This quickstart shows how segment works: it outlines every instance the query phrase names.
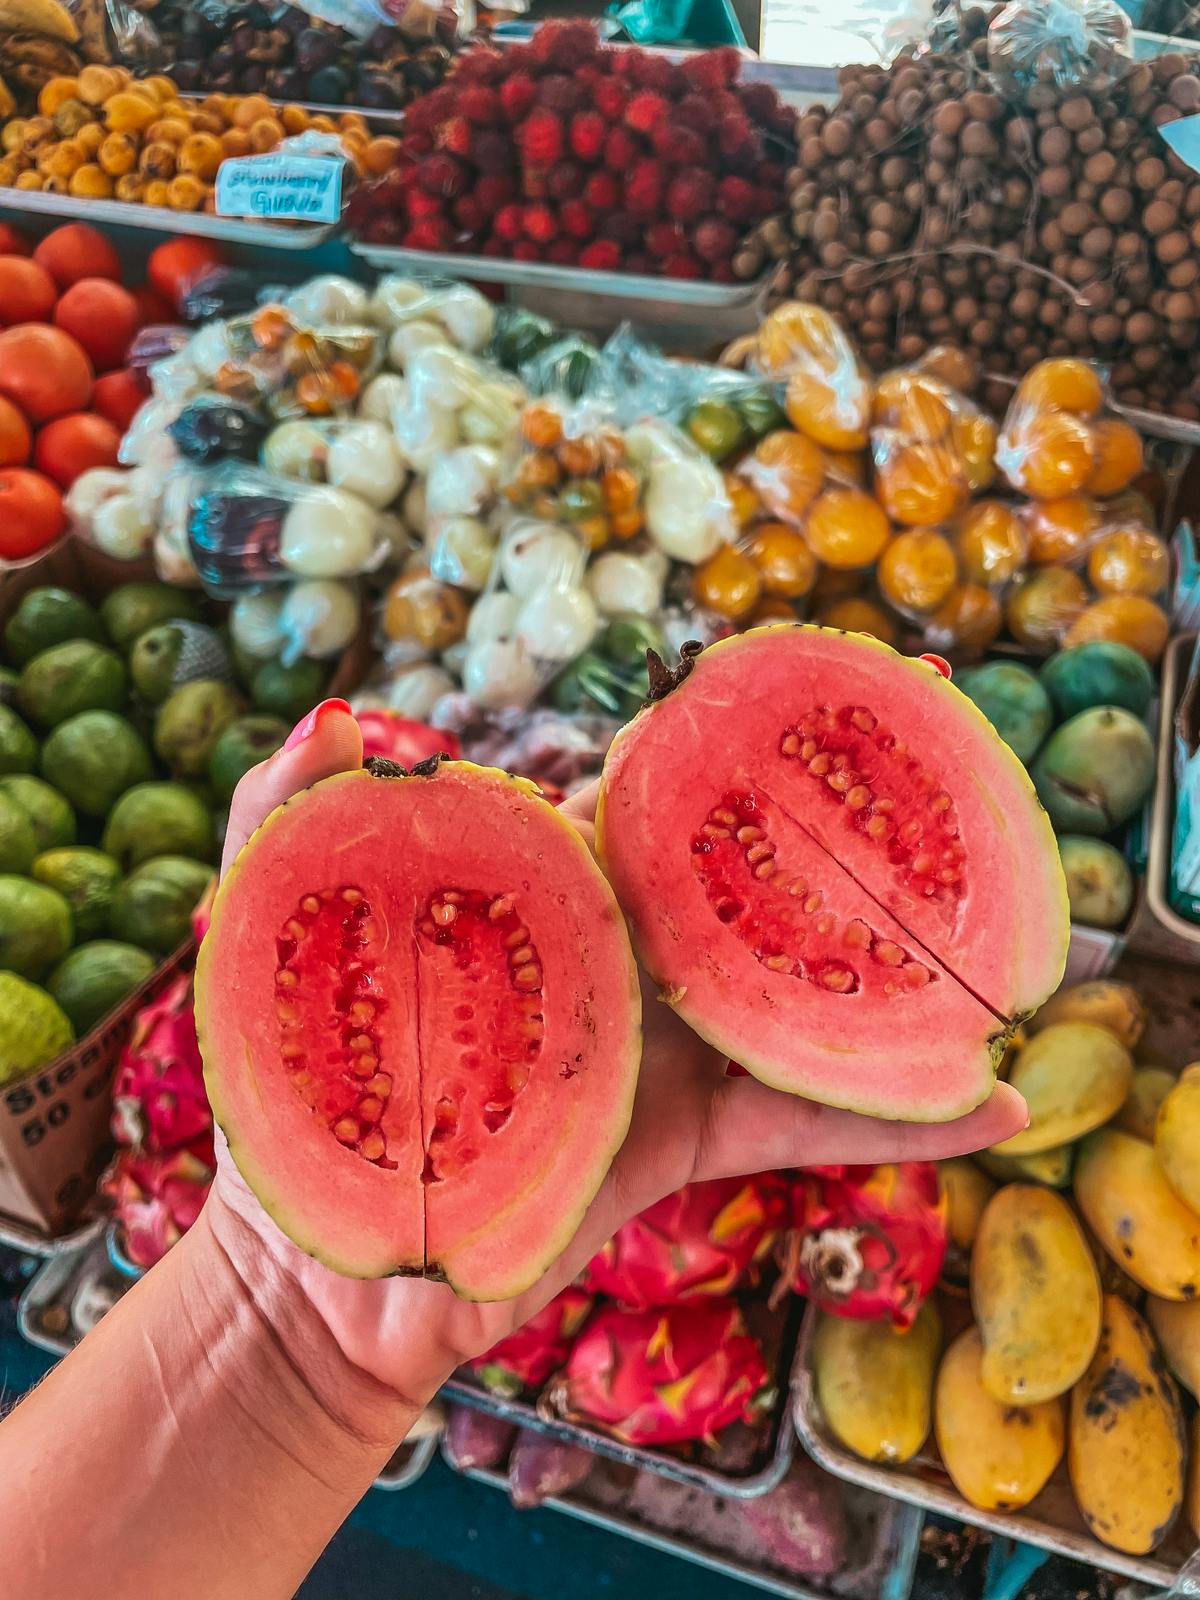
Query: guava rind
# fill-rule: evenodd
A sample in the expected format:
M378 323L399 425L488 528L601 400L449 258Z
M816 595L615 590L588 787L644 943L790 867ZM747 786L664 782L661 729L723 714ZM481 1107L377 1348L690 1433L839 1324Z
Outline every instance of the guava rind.
M53 999L42 989L10 971L0 970L0 1086L10 1084L45 1067L73 1042L74 1034L69 1019Z
M1095 927L1116 928L1123 924L1131 909L1134 892L1133 874L1125 858L1114 846L1094 837L1064 834L1059 836L1059 849L1067 882L1073 920Z
M27 773L34 769L37 759L37 742L32 732L16 711L6 704L0 704L0 773Z
M129 658L130 674L136 691L151 704L161 704L175 690L192 681L202 679L228 680L231 675L231 664L225 647L215 630L204 625L182 620L159 624L137 638Z
M109 636L119 650L129 650L140 635L159 624L174 619L200 621L200 609L196 598L184 590L156 582L132 582L111 591L101 603L100 615Z
M208 763L208 776L217 794L228 803L241 777L253 767L268 757L284 743L290 730L280 718L260 714L240 717L223 730L214 744Z
M65 955L72 943L73 929L69 905L61 895L44 885L23 877L4 875L0 877L0 968L34 980L39 979Z
M50 783L26 774L14 774L0 778L0 792L26 813L34 833L37 853L74 844L76 836L76 818L69 800Z
M214 845L213 819L209 808L192 790L180 784L161 782L136 784L120 796L109 815L102 841L102 849L128 870L156 856L181 855L200 861L211 861Z
M1155 677L1144 658L1128 646L1114 641L1090 641L1083 644L1059 651L1042 666L1039 677L1054 706L1058 719L1064 721L1091 707L1107 705L1119 706L1140 718L1145 716L1155 691Z
M1048 694L1032 671L1018 663L998 661L967 669L958 674L954 681L988 719L1019 759L1026 763L1031 761L1053 724L1053 710Z
M1039 753L1031 769L1038 795L1056 828L1068 832L1100 836L1109 834L1134 815L1149 793L1154 781L1155 744L1144 724L1130 712L1118 707L1090 707L1056 729Z
M10 798L0 793L0 874L22 874L28 871L37 852L37 846L31 822L26 812Z
M168 955L189 937L191 930L191 914L203 896L213 876L211 868L190 858L167 855L149 859L138 867L115 888L109 912L109 928L116 938L163 956Z
M152 955L130 944L107 940L96 940L76 946L57 966L47 981L47 990L69 1019L78 1037L85 1035L150 977L156 964Z
M128 700L128 676L123 660L114 651L85 640L71 640L39 653L23 669L17 692L18 707L33 722L52 727L83 711L94 710L121 711Z
M150 781L155 771L149 748L140 733L124 718L110 711L90 710L67 719L50 732L42 748L40 764L43 777L68 798L82 814L95 818L105 818L121 795L135 785Z
M153 747L177 777L199 778L206 774L210 756L219 736L238 716L243 708L241 696L226 683L209 679L202 679L188 683L173 691L160 708L155 723Z
M76 937L85 940L94 939L106 930L113 891L121 877L121 867L111 856L87 846L73 846L47 851L33 860L29 873L35 880L60 893L70 906Z
M107 643L106 635L98 613L81 597L57 586L41 586L30 591L23 597L5 626L3 638L5 651L10 661L20 668L41 652L55 645L76 639L88 640L98 644Z
M280 662L269 661L259 667L250 682L250 697L257 711L277 716L290 723L296 722L320 700L329 676L328 667L310 658L302 657L289 667Z

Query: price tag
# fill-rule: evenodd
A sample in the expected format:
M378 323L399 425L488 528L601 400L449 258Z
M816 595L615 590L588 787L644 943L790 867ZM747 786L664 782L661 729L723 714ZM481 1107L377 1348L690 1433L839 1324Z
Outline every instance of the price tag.
M1158 131L1172 151L1183 161L1200 173L1200 114L1176 119L1161 126Z
M340 216L344 162L340 157L301 155L284 152L225 160L218 169L215 188L216 213L220 216L279 220L286 219L313 222L336 222Z

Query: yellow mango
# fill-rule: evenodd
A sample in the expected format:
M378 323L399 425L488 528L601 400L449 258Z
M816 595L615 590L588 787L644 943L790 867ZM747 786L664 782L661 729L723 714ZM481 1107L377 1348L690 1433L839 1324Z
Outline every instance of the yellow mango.
M1102 1296L1097 1269L1079 1223L1067 1202L1047 1187L1013 1184L999 1190L983 1212L972 1257L971 1298L983 1346L982 1383L988 1394L1001 1405L1032 1406L1065 1393L1085 1372L1099 1338Z
M1066 1188L1070 1184L1075 1148L1074 1144L1065 1144L1032 1154L1016 1156L1000 1155L994 1148L978 1152L974 1158L998 1182L1005 1183L1029 1181L1043 1183L1053 1188Z
M1184 1302L1200 1297L1200 1216L1183 1204L1167 1181L1152 1145L1109 1127L1083 1141L1075 1163L1074 1192L1079 1209L1104 1248L1137 1283L1160 1298Z
M1200 1213L1200 1063L1185 1069L1160 1106L1154 1133L1155 1150L1168 1182L1181 1200L1195 1212Z
M1193 1533L1200 1539L1200 1411L1196 1411L1192 1418L1190 1434L1189 1466L1185 1498L1185 1513Z
M1139 1042L1145 1028L1147 1019L1146 1009L1136 990L1131 984L1117 980L1105 979L1089 981L1062 989L1048 1000L1027 1024L1029 1031L1035 1034L1050 1026L1065 1022L1087 1022L1107 1029L1129 1050Z
M979 1221L985 1207L995 1190L995 1183L967 1156L944 1159L938 1163L939 1188L946 1206L947 1250L941 1274L942 1282L959 1290L968 1282L970 1257Z
M1151 1296L1146 1301L1146 1314L1167 1363L1181 1384L1200 1399L1200 1301L1174 1302Z
M1117 1296L1105 1296L1100 1343L1086 1373L1071 1395L1067 1459L1075 1498L1089 1529L1106 1544L1129 1554L1147 1554L1162 1542L1179 1511L1184 1489L1184 1428L1178 1392L1156 1349L1150 1330L1137 1311Z
M1167 1069L1157 1066L1137 1066L1134 1071L1126 1100L1114 1120L1114 1126L1136 1137L1153 1142L1158 1112L1163 1101L1176 1083L1176 1076Z
M1080 1218L1082 1228L1098 1271L1103 1294L1118 1294L1139 1308L1145 1296L1145 1291L1113 1258L1100 1242L1085 1220Z
M900 1464L918 1453L930 1430L934 1373L941 1342L941 1322L931 1303L926 1302L910 1330L897 1333L889 1322L856 1321L822 1314L814 1341L813 1360L816 1394L830 1430L843 1445L866 1460Z
M934 1413L936 1437L943 1464L960 1493L974 1506L989 1510L1014 1510L1026 1505L1036 1497L1062 1458L1066 1433L1066 1408L1062 1397L1019 1408L997 1402L984 1388L981 1377L983 1346L979 1330L973 1327L962 1332L943 1356L936 1380Z
M1088 1022L1063 1022L1039 1031L1019 1054L1009 1074L1009 1083L1023 1095L1029 1108L1030 1126L994 1147L1001 1156L1022 1156L1042 1152L1071 1142L1108 1121L1126 1101L1134 1067L1129 1050L1105 1029Z

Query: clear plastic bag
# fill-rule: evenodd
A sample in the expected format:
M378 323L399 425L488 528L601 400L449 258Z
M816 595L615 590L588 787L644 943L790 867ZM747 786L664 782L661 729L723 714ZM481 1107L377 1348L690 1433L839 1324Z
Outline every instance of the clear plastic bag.
M1110 497L1126 490L1143 468L1142 444L1136 430L1122 418L1106 413L1107 393L1104 372L1097 365L1077 358L1057 357L1038 362L1019 383L1003 422L996 447L996 463L1009 485L1019 493L1041 500L1056 500L1068 496Z
M478 290L455 280L388 275L381 279L370 302L372 317L384 328L392 331L413 323L429 324L440 331L447 342L472 354L479 354L491 343L496 329L496 309Z
M793 426L827 451L856 452L866 448L871 417L872 384L851 341L837 320L822 308L807 302L787 301L768 314L756 334L734 342L723 358L726 364L739 365L771 381L785 384L785 409Z
M212 387L223 396L261 406L275 419L306 416L351 416L363 387L378 370L384 356L383 337L377 329L364 325L305 326L278 302L271 302L244 316L234 318L221 325L219 337L205 329L196 338L220 344L225 356L212 375Z
M231 607L229 623L232 639L245 653L259 660L277 658L287 667L304 657L322 660L338 658L355 638L361 624L361 598L356 584L338 579L310 579L240 596Z
M1109 81L1133 56L1133 25L1127 12L1114 0L1010 0L989 24L987 36L988 66L1001 83L1025 89L1035 83L1051 83L1060 88Z

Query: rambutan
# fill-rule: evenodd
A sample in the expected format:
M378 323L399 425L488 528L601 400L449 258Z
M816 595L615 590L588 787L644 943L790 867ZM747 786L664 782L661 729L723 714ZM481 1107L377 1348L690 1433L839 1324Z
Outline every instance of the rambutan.
M509 174L515 162L515 154L510 136L498 128L480 128L474 132L470 152L471 159L483 174Z
M598 33L593 23L583 20L552 20L539 26L529 47L535 58L544 64L568 71L581 66L595 57L600 48Z
M567 119L576 111L583 108L587 99L586 92L570 77L562 73L551 73L542 78L538 83L536 104L552 111Z
M405 248L430 251L443 251L449 248L453 238L450 227L443 219L429 217L413 224L405 234L403 242Z
M647 252L652 256L661 259L687 251L687 242L683 231L677 224L659 221L651 225L645 232L644 241Z
M585 111L576 114L571 121L569 131L569 142L572 152L582 161L593 163L600 159L607 130L604 119L595 111Z
M698 94L688 94L673 107L671 121L673 125L688 127L706 137L712 126L713 117L707 102Z
M680 221L689 222L710 210L714 196L714 184L710 174L699 168L687 168L675 175L668 185L665 200L665 210L669 216Z
M610 122L616 122L621 119L629 99L629 90L619 79L610 77L597 84L593 96L593 102L597 111Z
M470 154L472 143L472 128L464 116L457 116L448 119L439 125L434 139L438 147L458 156L465 157Z
M540 246L526 239L518 239L511 248L511 258L528 262L539 262L542 258L542 251Z
M645 223L644 218L640 218L627 211L617 211L601 219L598 230L599 235L603 238L615 241L625 249L633 247L640 243Z
M516 140L525 161L534 165L548 167L558 160L563 152L563 125L561 119L553 112L539 108L532 111L528 117L517 126L515 133Z
M548 196L548 169L541 167L528 167L521 173L520 193L526 201L544 201Z
M741 53L734 46L725 46L714 49L709 49L689 55L681 64L679 69L684 79L700 92L724 88L738 79L742 65Z
M764 161L757 166L753 176L760 189L767 189L777 196L785 186L787 169L782 163L773 161Z
M718 147L727 165L735 165L740 172L750 172L763 158L764 150L762 137L745 118L740 116L722 118L716 131Z
M467 193L457 199L452 208L452 214L456 222L469 233L477 234L482 231L488 221L488 214L481 205L476 194Z
M651 143L656 153L665 161L673 165L682 166L698 165L707 159L707 139L693 128L665 119L652 130Z
M476 125L490 125L501 120L502 108L499 95L494 88L483 84L469 84L459 92L456 103L458 114Z
M721 261L711 266L708 275L710 282L731 283L738 281L731 262Z
M431 216L438 216L443 213L445 201L442 195L429 192L421 188L414 188L408 195L405 202L408 216L413 220Z
M604 164L612 172L623 174L641 154L641 147L630 132L624 128L618 127L610 130L605 140L603 155Z
M682 82L677 75L676 68L666 55L645 51L637 51L629 74L633 82L638 88L652 90L670 98L677 84Z
M421 131L415 132L406 132L402 145L402 155L409 160L418 161L434 149L433 133Z
M455 84L460 87L466 84L495 84L503 75L506 68L506 59L500 52L483 45L474 45L460 55L455 66Z
M488 173L480 177L475 186L474 195L487 215L493 215L514 198L516 190L515 184L509 172L502 173Z
M468 186L470 171L460 160L445 152L435 152L422 162L418 178L421 187L431 194L452 197L462 194Z
M615 207L619 198L619 187L615 178L610 172L594 172L588 179L584 187L583 198L594 211L601 213L609 211Z
M602 65L596 61L592 61L578 68L574 74L574 81L584 88L589 98L593 98L596 87L605 80L606 76Z
M405 110L404 133L432 133L443 119L454 112L454 96L443 86L413 100Z
M547 178L547 191L550 198L560 202L577 196L581 193L585 180L585 173L583 168L578 162L568 160L557 163L550 171Z
M693 279L699 278L702 274L701 264L694 256L682 254L667 258L662 264L662 274L669 277Z
M647 253L639 251L631 253L626 259L625 268L630 273L642 275L652 275L655 271L655 264Z
M502 239L510 242L521 237L523 230L523 207L517 204L509 204L502 207L493 220L493 229L495 234Z
M716 208L723 216L735 222L751 222L761 215L759 193L755 185L744 178L734 175L730 175L721 179L717 187Z
M546 243L558 235L558 220L548 206L537 204L523 207L522 218L522 229L525 236L540 243Z
M632 213L644 217L657 215L662 203L664 183L663 169L657 160L647 158L635 162L628 174L625 182L624 195L625 206Z
M708 108L710 125L714 125L727 116L733 116L745 119L745 113L740 101L735 94L726 90L714 90L705 95L705 102Z
M728 222L721 218L711 216L704 219L692 232L692 246L696 254L705 261L712 263L729 258L737 242L737 232Z
M761 82L741 83L737 92L746 113L756 122L769 128L774 126L777 113L782 103L775 89L769 84Z
M509 252L509 242L494 234L484 242L481 251L482 255L491 258L506 257Z
M533 106L536 98L536 86L534 80L527 74L513 70L500 86L499 93L503 116L510 123L520 123Z
M546 260L554 264L573 265L578 261L579 247L574 240L560 237L553 240L549 243L545 253Z
M596 219L594 212L580 199L569 199L560 207L559 220L565 232L578 240L586 240L591 238L595 231Z
M669 102L662 96L652 91L644 90L633 95L626 107L623 116L624 124L642 134L649 134L656 125L662 121L670 109Z
M616 270L621 264L621 252L616 242L610 239L593 240L581 250L578 263L582 267L597 270Z

